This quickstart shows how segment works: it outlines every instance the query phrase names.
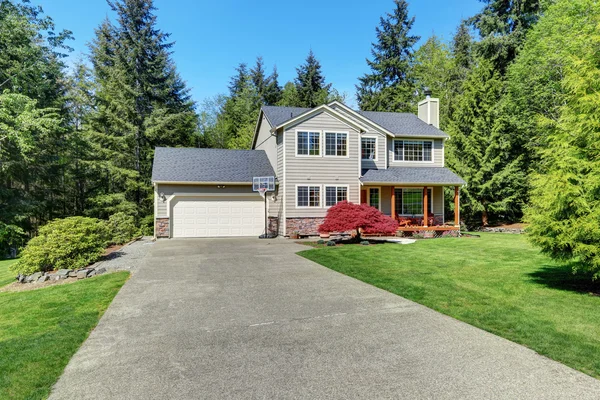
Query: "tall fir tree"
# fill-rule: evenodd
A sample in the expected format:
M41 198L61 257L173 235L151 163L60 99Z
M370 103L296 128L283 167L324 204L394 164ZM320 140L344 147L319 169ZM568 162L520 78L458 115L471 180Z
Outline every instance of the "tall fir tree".
M409 17L408 4L405 0L394 0L394 11L380 18L380 26L376 28L377 42L372 44L372 60L367 59L367 63L371 71L360 78L357 87L357 98L360 109L372 111L414 111L415 105L414 91L415 87L411 73L411 67L413 60L413 48L420 38L419 36L411 35L410 31L414 23L414 17Z
M98 108L91 121L94 142L97 152L97 161L105 164L106 174L104 188L92 202L96 205L95 210L102 216L118 207L120 202L127 202L134 206L138 217L150 216L152 209L152 196L150 184L151 165L154 148L158 146L189 146L195 144L197 131L197 118L194 104L170 57L172 45L168 40L169 35L157 28L155 9L152 0L118 0L109 2L110 7L116 14L116 24L106 21L96 30L96 37L92 45L92 61L98 86L97 96Z
M282 94L282 89L279 83L278 78L279 80L278 71L275 65L271 74L267 77L264 90L262 97L264 105L275 105L281 100Z
M302 64L296 69L297 75L295 82L298 98L298 102L297 106L302 107L312 108L328 102L332 84L327 84L321 69L321 65L315 56L312 50L310 50L304 64Z

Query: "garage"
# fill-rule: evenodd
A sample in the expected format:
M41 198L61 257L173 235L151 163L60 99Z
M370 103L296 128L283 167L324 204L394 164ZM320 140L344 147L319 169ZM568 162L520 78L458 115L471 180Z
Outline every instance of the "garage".
M257 237L264 233L265 225L265 199L257 192L253 190L253 177L275 177L271 163L264 150L239 150L188 148L159 148L155 149L152 178L154 193L154 237L159 238L251 237ZM273 198L267 197L267 205L270 219L278 206Z
M260 196L251 197L214 197L210 198L194 197L186 197L175 199L172 203L172 237L176 238L193 237L225 237L248 236L258 236L264 232L264 202Z

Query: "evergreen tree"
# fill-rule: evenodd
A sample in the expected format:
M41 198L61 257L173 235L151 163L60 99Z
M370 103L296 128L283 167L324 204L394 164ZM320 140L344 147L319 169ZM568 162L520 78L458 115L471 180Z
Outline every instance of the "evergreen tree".
M274 66L271 75L268 76L266 80L264 91L262 96L264 105L275 105L281 100L282 94L282 89L279 84L278 79L278 72L276 66Z
M312 108L327 103L331 89L332 84L326 84L324 75L322 74L320 62L316 58L311 49L305 61L305 63L296 68L297 74L295 82L299 102L296 106Z
M394 0L395 7L392 13L380 18L380 26L376 28L377 42L372 44L372 60L367 59L367 63L371 71L360 78L357 87L357 98L359 106L362 110L379 111L414 111L414 95L415 87L413 79L410 75L413 58L413 47L421 37L409 34L414 22L414 17L410 18L408 12L408 3L404 0Z
M473 44L473 38L467 25L466 21L462 21L452 39L451 46L451 51L455 66L462 71L468 71L470 68L473 61L473 56L472 52ZM465 73L460 75L466 75Z
M294 107L300 107L301 102L300 101L296 85L291 82L287 82L284 86L283 91L282 89L281 97L277 105L281 106Z
M168 35L157 28L153 0L119 0L108 3L117 15L115 26L107 20L96 30L96 37L92 45L92 61L98 87L97 94L98 108L91 120L91 133L97 156L94 161L102 163L106 170L103 188L91 202L95 205L93 212L101 216L123 206L130 212L133 204L139 218L152 213L152 194L150 185L151 165L154 148L158 146L189 146L196 143L197 119L188 90L178 74L170 57L172 44L168 42Z
M265 74L263 57L259 56L256 60L255 66L250 70L250 78L254 87L260 98L262 102L265 91L267 82L266 83L267 78Z
M497 104L502 94L503 84L501 77L488 60L478 59L463 85L462 94L456 99L457 107L447 129L452 138L447 145L447 160L449 167L466 180L468 185L463 189L461 208L464 218L473 223L477 217L485 227L493 217L509 220L518 218L524 199L520 196L526 183L526 175L521 156L514 159L510 157L512 153L511 144L498 130L494 122L497 117Z

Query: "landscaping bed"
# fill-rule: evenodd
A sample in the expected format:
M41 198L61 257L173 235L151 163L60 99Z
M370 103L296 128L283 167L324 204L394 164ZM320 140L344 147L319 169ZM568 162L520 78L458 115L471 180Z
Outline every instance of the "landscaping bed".
M305 257L327 267L422 304L443 313L528 347L542 354L595 377L600 378L600 299L600 286L588 276L573 276L571 266L554 262L527 243L525 235L514 235L482 233L477 240L466 240L459 238L447 238L419 241L409 246L386 244L374 246L338 246L317 248L300 252Z

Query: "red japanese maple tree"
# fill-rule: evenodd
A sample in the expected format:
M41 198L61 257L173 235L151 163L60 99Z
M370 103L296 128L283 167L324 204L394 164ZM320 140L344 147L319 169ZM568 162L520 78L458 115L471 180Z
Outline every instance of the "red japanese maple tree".
M343 201L330 208L327 212L324 223L319 228L319 233L343 232L356 230L358 240L361 233L370 233L395 234L398 227L397 221L379 211L379 210L366 204L356 204L345 201Z

